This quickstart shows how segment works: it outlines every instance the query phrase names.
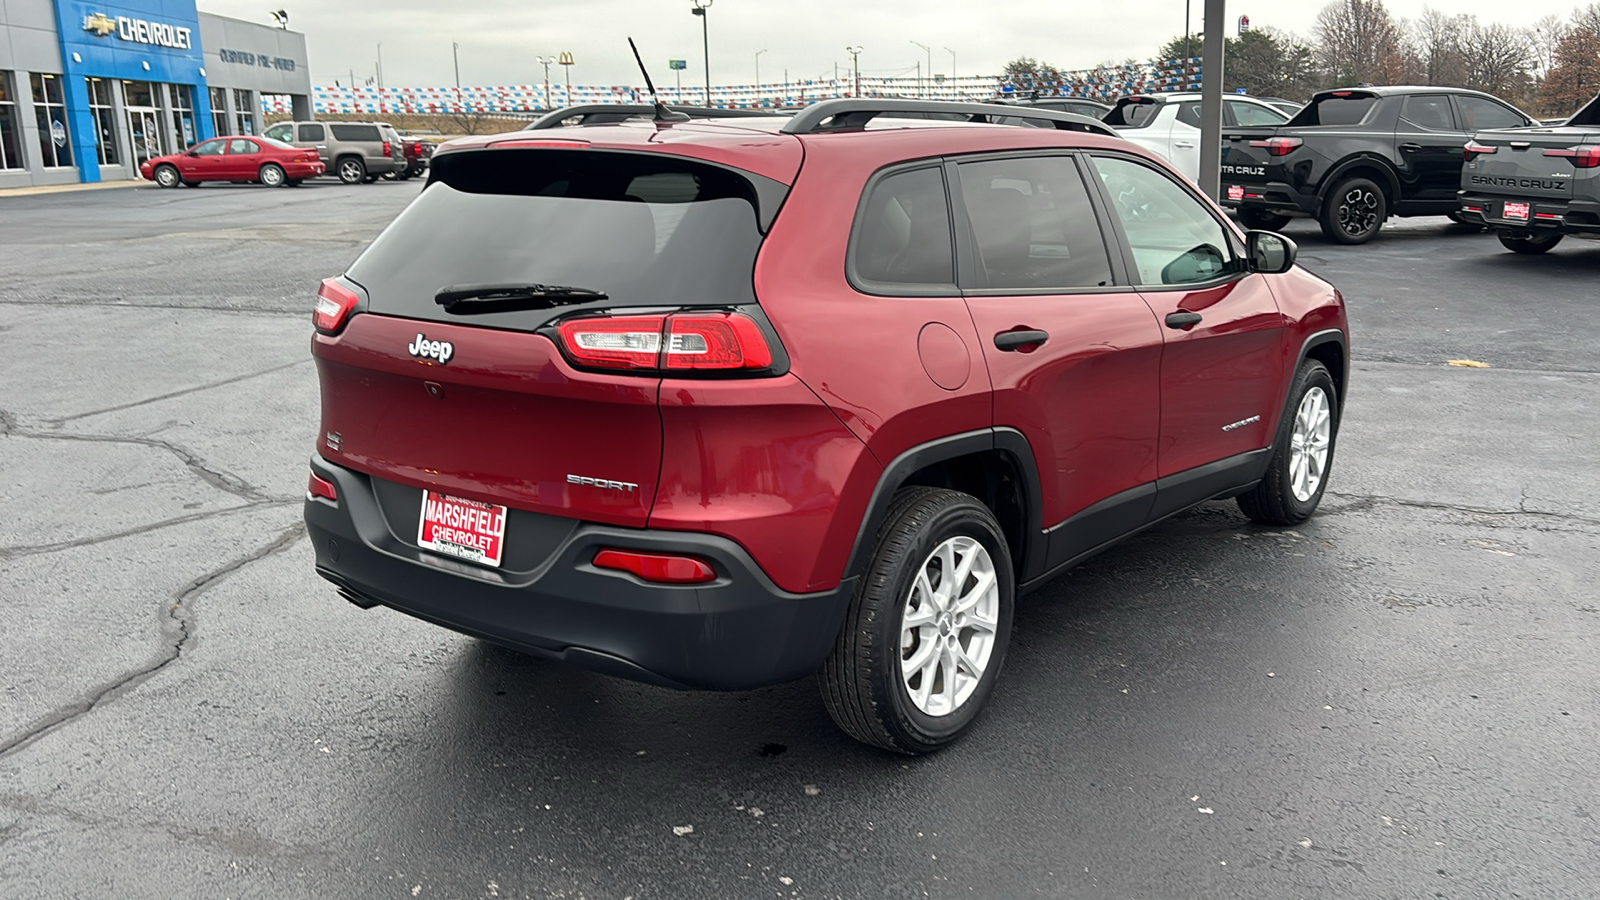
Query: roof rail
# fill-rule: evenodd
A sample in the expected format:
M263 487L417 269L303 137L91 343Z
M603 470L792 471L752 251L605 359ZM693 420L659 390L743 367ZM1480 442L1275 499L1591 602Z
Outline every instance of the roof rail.
M561 123L575 117L581 117L580 125L609 124L636 118L655 116L655 107L648 104L593 104L566 107L549 112L526 126L523 130L540 130L559 127ZM693 118L709 119L783 116L788 113L775 110L726 109L690 106L672 105L670 110L684 113Z
M1033 107L1003 106L993 104L886 98L852 98L822 101L809 106L794 116L779 130L787 134L805 134L862 128L875 117L908 114L915 117L965 116L968 123L994 123L998 120L1023 120L1037 125L1111 136L1118 134L1105 124L1085 116Z

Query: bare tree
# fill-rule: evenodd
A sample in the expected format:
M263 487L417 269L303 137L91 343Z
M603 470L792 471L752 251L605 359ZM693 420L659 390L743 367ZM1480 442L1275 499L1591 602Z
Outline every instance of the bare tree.
M1464 55L1466 70L1463 86L1506 98L1521 98L1526 92L1532 79L1533 58L1523 33L1511 26L1500 23L1480 25L1473 21L1466 33L1466 46L1471 49Z
M1545 77L1552 67L1556 48L1569 30L1568 24L1557 15L1549 14L1533 22L1527 33L1534 64L1539 78Z
M1321 9L1313 32L1320 61L1324 70L1336 84L1373 83L1393 83L1401 77L1403 66L1401 29L1391 16L1381 0L1336 0Z
M1464 83L1467 76L1466 35L1475 24L1470 16L1458 15L1452 16L1427 6L1421 15L1408 29L1412 54L1416 57L1418 66L1417 79L1429 85L1447 85L1458 86Z

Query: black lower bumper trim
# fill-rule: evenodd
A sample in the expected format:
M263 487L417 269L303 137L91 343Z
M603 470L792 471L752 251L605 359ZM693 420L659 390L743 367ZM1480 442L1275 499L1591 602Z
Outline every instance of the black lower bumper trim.
M316 570L357 606L380 605L524 652L631 679L675 687L724 690L747 689L790 680L816 671L833 647L855 584L852 578L826 593L791 594L776 587L748 554L732 541L713 535L580 524L542 566L529 573L506 573L432 555L398 539L384 522L367 476L313 457L312 468L336 485L340 501L306 500L305 518L316 556ZM646 583L628 574L595 568L590 562L601 546L694 555L712 562L719 577L709 584L674 586Z

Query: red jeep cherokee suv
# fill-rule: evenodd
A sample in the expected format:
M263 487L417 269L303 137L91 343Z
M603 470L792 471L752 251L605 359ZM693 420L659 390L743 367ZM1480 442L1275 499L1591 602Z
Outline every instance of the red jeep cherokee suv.
M791 118L679 122L646 119L451 141L433 158L428 186L342 275L323 282L313 319L323 418L304 511L320 573L360 607L380 605L523 651L658 685L745 689L818 673L827 710L852 737L899 752L927 753L953 740L974 718L993 689L1010 639L1014 598L1118 540L1203 501L1232 496L1255 522L1293 525L1314 512L1327 481L1348 367L1346 312L1334 287L1294 266L1294 244L1274 233L1242 233L1169 166L1086 118L1008 107L1004 124L992 124L993 106L844 99L820 103Z

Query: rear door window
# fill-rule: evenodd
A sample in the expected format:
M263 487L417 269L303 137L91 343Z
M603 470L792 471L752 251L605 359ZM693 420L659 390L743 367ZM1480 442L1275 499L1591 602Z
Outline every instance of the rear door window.
M1106 124L1117 126L1139 127L1147 125L1153 120L1162 105L1154 101L1121 101L1102 119Z
M1401 117L1411 124L1430 131L1453 132L1458 130L1450 104L1450 96L1443 94L1419 94L1406 97L1402 106Z
M377 126L373 125L357 125L335 124L328 127L334 138L341 141L358 142L376 142L381 140Z
M858 216L851 242L849 267L856 280L870 291L886 289L894 293L906 293L911 286L942 285L954 289L953 235L943 171L937 165L889 174L872 185Z
M389 315L531 331L573 306L551 303L542 308L466 315L447 314L434 298L443 287L486 284L564 286L604 292L609 298L595 303L601 307L737 305L754 302L753 269L762 238L757 209L781 201L783 186L759 176L662 154L539 149L492 149L435 156L429 185L353 264L347 275L369 292L369 310Z
M298 140L303 141L322 141L326 140L324 126L314 124L298 125Z
M286 123L275 125L265 131L264 136L277 140L287 142L294 140L293 136L294 126Z
M229 153L235 155L242 155L259 153L259 148L255 142L249 139L235 138L230 140Z
M1361 124L1376 104L1378 98L1369 92L1341 91L1316 98L1299 112L1288 124L1292 126L1345 125Z
M1110 285L1112 277L1108 254L1093 206L1074 160L1066 155L979 161L959 164L961 194L977 251L979 272L963 273L962 286L1030 293L1051 293Z
M1258 104L1234 100L1226 101L1226 107L1231 114L1235 125L1243 127L1262 127L1284 125L1289 118L1276 110Z

